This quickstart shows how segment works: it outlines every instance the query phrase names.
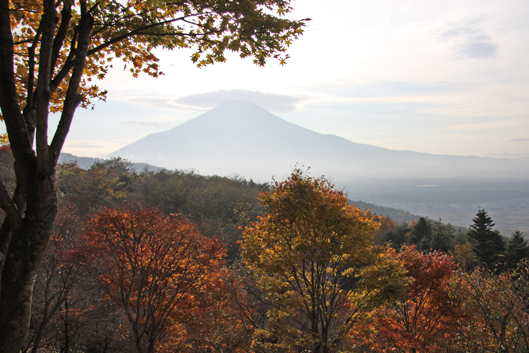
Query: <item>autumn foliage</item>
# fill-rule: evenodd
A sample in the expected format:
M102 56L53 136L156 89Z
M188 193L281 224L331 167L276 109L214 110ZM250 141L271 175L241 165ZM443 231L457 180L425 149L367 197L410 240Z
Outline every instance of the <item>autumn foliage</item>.
M239 185L245 198L250 185L241 181L229 183L218 177L209 178L168 172L137 174L129 170L126 163L116 160L98 164L86 172L71 164L62 169L60 213L46 253L37 273L31 325L24 351L35 353L44 351L145 353L200 352L263 353L276 352L526 352L529 347L528 265L523 261L512 270L490 270L463 266L465 255L457 245L452 255L401 244L398 250L374 244L372 239L378 223L393 224L348 204L347 199L323 178L313 178L297 170L286 181L273 184L262 192L257 203L240 208L245 199L234 188L229 198L217 191L228 186ZM197 197L213 203L211 216L229 218L232 226L243 223L242 257L225 258L225 243L211 235L222 221L194 224L189 220L203 218L208 205L196 203ZM154 191L149 200L157 200L166 212L133 202ZM190 217L167 213L168 209L185 211ZM256 221L247 223L260 209L265 211ZM126 206L116 207L124 199L129 200ZM205 237L198 229L209 231ZM473 253L470 243L464 246ZM245 214L239 210L254 210Z
M347 334L364 319L368 310L386 294L385 288L393 284L397 287L402 274L399 265L391 259L389 252L373 248L371 243L372 235L378 224L369 212L350 206L342 192L334 190L325 178L317 179L307 176L300 170L295 170L287 181L274 184L273 191L260 194L260 202L267 210L266 215L245 229L243 247L243 257L246 264L255 274L258 287L263 290L271 307L268 313L268 321L265 327L257 331L253 347L260 351L294 351L331 352L346 346Z
M173 335L180 335L187 341L186 326L192 325L196 319L195 308L206 309L217 289L223 285L220 276L225 254L222 244L217 240L204 238L189 221L178 215L165 216L159 210L149 209L105 209L98 214L90 224L85 236L91 241L87 246L91 256L91 269L93 276L105 293L105 297L125 312L132 331L138 352L155 352L159 345L166 348L172 340L182 344L179 338Z
M463 309L470 316L464 325L459 327L459 333L461 337L460 344L463 351L488 352L529 352L529 265L527 260L522 260L517 268L508 270L498 274L486 269L481 268L469 273L463 273L460 277L461 286L458 290L458 294L466 298Z
M405 352L445 352L447 347L451 345L458 332L458 324L465 316L463 309L463 297L451 295L451 286L456 276L456 265L450 257L437 251L425 254L412 247L404 246L399 254L399 257L412 280L404 297L390 305L386 306L375 313L375 327L377 334L372 340L372 347L375 351L386 352L396 351Z
M178 3L167 1L117 1L107 0L92 4L83 0L78 3L70 2L44 3L40 1L25 1L15 0L10 2L11 25L14 45L15 59L15 77L22 111L25 107L26 97L31 102L34 96L32 92L39 82L34 77L41 63L40 52L47 49L45 42L41 43L42 31L48 29L38 25L46 21L45 13L56 21L52 61L44 63L57 68L54 76L50 77L52 93L50 111L60 112L64 103L76 58L80 56L81 35L87 36L86 63L80 85L82 106L87 107L94 98L105 99L107 92L96 85L95 80L104 78L115 59L122 59L126 68L135 78L141 73L156 77L163 74L153 49L161 47L170 49L197 46L191 60L200 67L226 60L224 54L226 50L240 53L241 57L255 56L255 64L263 65L270 58L276 58L283 64L287 57L284 53L291 41L302 34L303 21L292 21L281 17L292 10L287 1L249 2L244 6L221 1L182 1ZM265 6L269 11L262 11ZM263 36L266 31L270 35Z

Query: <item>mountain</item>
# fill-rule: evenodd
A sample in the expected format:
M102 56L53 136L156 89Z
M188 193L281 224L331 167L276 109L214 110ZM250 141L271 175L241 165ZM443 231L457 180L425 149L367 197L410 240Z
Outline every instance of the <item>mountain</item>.
M247 101L230 101L221 104L211 110L168 131L151 134L112 153L108 157L120 156L134 162L143 162L171 169L194 169L203 174L231 175L235 173L259 181L269 181L273 175L280 180L289 174L294 166L310 166L312 175L325 175L335 182L375 179L404 179L445 178L470 179L477 178L526 179L529 174L529 164L517 159L484 158L475 156L460 156L438 155L408 151L398 151L353 142L337 136L321 134L290 123Z
M88 169L89 168L95 163L104 161L105 160L101 158L89 157L80 157L70 154L71 153L62 152L59 157L58 163L67 163L76 162L79 167L84 169Z
M68 163L75 162L79 167L84 169L88 169L95 163L104 163L106 159L91 157L81 157L70 154L71 153L62 152L59 157L58 163ZM154 166L149 164L139 162L141 163L131 163L130 168L136 172L149 171L158 171L164 168Z

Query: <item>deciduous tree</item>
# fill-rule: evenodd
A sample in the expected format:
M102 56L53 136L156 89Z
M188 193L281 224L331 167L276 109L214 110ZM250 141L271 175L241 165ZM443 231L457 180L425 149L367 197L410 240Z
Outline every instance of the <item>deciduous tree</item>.
M471 243L468 241L464 243L459 243L455 245L453 250L448 253L453 257L453 258L456 263L465 271L469 271L479 265L479 259L477 255L476 255L474 251Z
M238 242L242 237L242 231L241 227L256 219L256 216L262 213L262 208L256 203L256 197L261 189L266 188L266 184L256 184L237 177L202 176L194 172L174 171L162 170L154 173L141 173L138 178L133 178L133 189L138 193L137 197L146 203L172 213L181 213L189 217L201 230L208 237L217 236L227 245L229 261L236 261L239 257L239 247Z
M82 221L76 213L75 207L70 204L64 206L59 213L49 245L43 260L40 265L36 276L35 285L38 292L33 301L34 306L31 325L31 338L28 343L32 353L38 352L41 345L46 339L47 326L54 317L63 310L65 302L74 290L74 288L83 277L80 261L75 256L79 246L78 232L82 227ZM56 336L51 338L56 341Z
M119 322L124 318L118 310L113 310L108 305L108 301L101 300L101 290L94 285L87 273L84 265L86 258L84 239L81 235L86 222L91 215L84 210L80 211L72 203L67 203L60 206L55 226L43 260L39 266L35 282L35 294L33 298L31 323L25 352L37 353L44 349L65 352L75 351L81 349L88 351L97 351L119 347L120 352L132 352L125 346Z
M460 337L459 344L463 352L529 352L529 267L527 261L522 261L516 269L497 274L487 269L478 269L468 274L462 274L461 279L463 284L458 294L466 297L464 310L470 314L469 319L463 326L459 326L460 330Z
M228 352L235 353L250 352L252 326L245 316L252 309L247 306L247 296L244 290L248 283L242 283L241 279L237 278L235 272L230 268L217 271L210 271L208 285L200 292L194 292L192 298L183 302L179 307L174 316L174 321L177 325L161 344L157 351L167 353L180 352L185 353L208 352Z
M377 231L374 232L374 240L375 244L379 245L383 244L386 240L386 233L394 230L397 226L396 222L389 216L379 216L378 221L380 225L377 230Z
M425 254L412 247L405 246L399 254L399 258L403 263L409 276L413 279L404 298L385 306L375 313L375 327L377 334L372 337L372 348L381 352L397 351L402 352L446 352L458 333L458 323L466 316L462 309L463 297L451 295L449 283L454 279L456 265L450 257L436 251Z
M170 48L193 47L197 48L191 59L199 66L225 61L225 51L238 52L241 57L253 57L256 64L263 65L269 58L276 58L284 64L286 48L301 34L304 21L289 20L285 16L291 9L289 0L253 0L236 2L221 0L148 1L126 0L81 1L25 0L0 0L0 106L15 161L16 183L14 194L10 195L5 186L0 184L0 205L7 215L0 229L0 351L7 353L18 353L27 335L34 275L49 240L57 210L56 165L78 105L88 106L93 98L105 99L105 92L90 81L103 78L115 58L123 60L133 76L143 73L156 77L161 74L153 48ZM51 111L60 114L59 124L50 140L48 134L48 117Z
M179 334L185 337L185 333L177 330L187 321L192 309L208 297L214 291L225 253L223 246L216 239L208 239L200 235L193 225L181 216L173 215L166 217L159 211L150 208L141 210L127 209L103 209L93 220L86 234L89 244L86 251L92 255L92 271L93 275L110 300L125 312L138 353L155 352L158 346L166 337Z
M377 250L372 244L372 234L378 225L375 219L368 211L363 211L349 205L343 193L335 190L324 178L318 179L306 176L298 169L284 182L275 182L272 191L260 194L260 201L267 210L266 215L246 228L243 246L243 256L246 263L256 274L258 286L264 290L273 307L269 312L266 330L257 330L255 349L286 351L310 351L316 353L335 351L340 348L346 336L358 323L371 305L398 290L402 276L402 269L393 259L390 252Z
M60 196L60 201L67 202L75 204L80 213L86 214L101 207L114 207L122 203L126 200L131 200L135 195L131 192L133 180L137 178L137 174L133 171L127 168L126 162L119 159L110 160L105 163L96 163L86 170L79 167L75 162L63 164L59 166L58 180L58 189Z

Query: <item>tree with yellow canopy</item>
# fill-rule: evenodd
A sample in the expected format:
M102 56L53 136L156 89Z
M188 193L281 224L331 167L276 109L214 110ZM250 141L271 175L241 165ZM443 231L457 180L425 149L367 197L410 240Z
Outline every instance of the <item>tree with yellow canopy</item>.
M375 217L368 211L351 206L343 193L335 190L324 178L317 179L306 176L299 170L295 170L286 182L276 183L271 191L260 195L260 202L267 210L266 215L246 228L242 246L245 263L255 274L258 285L264 292L272 308L268 314L267 328L257 330L254 345L255 350L272 351L325 353L345 349L348 335L363 322L371 308L389 298L399 294L405 283L402 265L396 261L394 252L386 248L373 246L373 232L379 227Z

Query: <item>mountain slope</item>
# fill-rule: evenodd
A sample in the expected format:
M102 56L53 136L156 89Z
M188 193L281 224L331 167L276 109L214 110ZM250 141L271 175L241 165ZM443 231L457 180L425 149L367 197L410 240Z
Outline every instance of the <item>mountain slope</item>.
M230 175L234 173L261 181L268 181L274 174L279 180L288 175L296 164L310 166L314 175L325 174L335 181L375 178L468 178L480 177L495 178L525 178L529 171L529 165L520 161L507 159L438 155L406 151L396 151L378 147L355 143L334 135L324 135L292 124L247 101L230 101L222 104L207 112L168 131L151 134L112 153L108 157L119 156L135 162L144 162L168 168L195 169L202 174Z

